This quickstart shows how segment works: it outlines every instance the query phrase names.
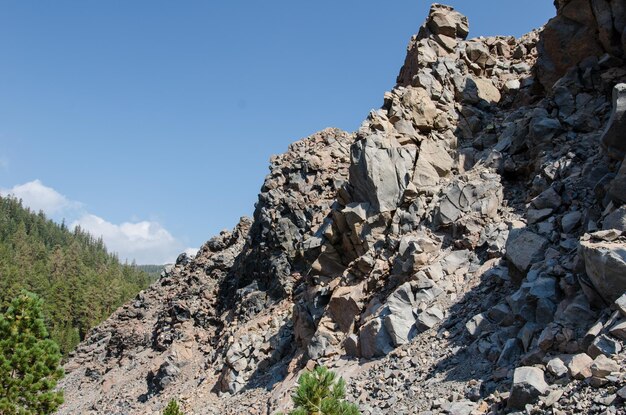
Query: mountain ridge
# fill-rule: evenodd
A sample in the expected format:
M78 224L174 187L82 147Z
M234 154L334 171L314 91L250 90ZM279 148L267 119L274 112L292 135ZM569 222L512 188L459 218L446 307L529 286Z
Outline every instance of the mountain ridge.
M95 330L67 362L66 403L59 413L157 414L174 396L189 413L272 413L286 408L299 371L324 363L351 380L350 394L365 413L498 413L508 410L558 411L579 406L590 411L614 408L624 399L623 317L613 304L626 288L624 209L624 138L616 131L621 121L620 91L610 100L613 87L626 80L624 49L615 39L626 33L619 2L574 0L557 2L557 15L545 27L517 39L509 37L468 38L468 19L448 6L434 4L425 23L409 42L406 59L393 90L385 94L382 109L372 111L355 134L329 128L291 145L285 154L273 157L252 219L243 218L232 232L224 232L203 245L195 259L181 255L173 269ZM564 32L595 48L575 48Z

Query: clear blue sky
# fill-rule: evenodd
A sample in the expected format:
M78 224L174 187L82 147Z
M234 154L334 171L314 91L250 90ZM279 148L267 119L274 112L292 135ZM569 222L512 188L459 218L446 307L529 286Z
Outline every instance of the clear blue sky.
M381 106L383 93L391 88L402 63L409 38L423 22L431 2L414 0L374 1L365 0L269 1L84 1L1 1L0 9L0 189L21 191L35 208L43 208L57 219L64 217L71 223L84 217L93 219L80 222L93 229L104 226L115 248L141 262L170 261L174 251L198 246L221 229L232 227L241 215L251 215L271 155L285 151L289 143L329 126L355 130L369 110ZM470 18L470 37L500 34L520 35L545 23L555 12L550 0L469 0L448 2ZM149 255L151 239L168 238L169 251L159 245L159 254ZM113 238L127 238L126 246Z

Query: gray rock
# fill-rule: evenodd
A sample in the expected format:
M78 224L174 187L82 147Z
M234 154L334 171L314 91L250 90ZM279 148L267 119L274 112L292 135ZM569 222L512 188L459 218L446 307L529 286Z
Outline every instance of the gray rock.
M333 352L335 348L332 343L332 339L331 338L332 334L327 332L322 331L318 331L314 335L309 342L307 346L307 354L310 359L318 359L322 357L327 356Z
M622 348L619 342L604 334L602 334L595 339L589 347L587 353L594 358L600 355L610 356L615 355L621 352Z
M564 215L561 219L561 227L564 233L570 233L577 227L581 220L582 216L581 212L577 211L573 211Z
M477 404L473 402L463 400L465 401L458 401L450 403L446 408L448 415L471 415L476 408Z
M500 303L487 311L488 318L496 324L502 326L507 326L513 323L514 319L511 309L508 305L504 303Z
M622 161L621 166L616 176L612 181L609 187L608 192L612 198L620 203L626 203L626 162Z
M395 346L405 344L413 338L417 334L415 325L416 319L415 315L413 311L416 305L410 282L407 282L400 286L391 294L387 300L386 305L388 313L384 318L384 326L389 334Z
M529 224L533 224L541 221L551 216L551 215L553 211L551 208L545 208L543 209L529 209L527 212L526 217Z
M493 104L498 103L501 99L500 91L496 88L490 80L477 77L468 77L465 81L460 92L461 99L465 102L472 104L486 103Z
M500 368L504 367L508 367L512 366L523 352L522 347L520 340L515 338L511 338L506 341L504 345L497 361L496 366Z
M590 235L586 235L580 242L579 252L584 260L586 272L596 290L607 303L612 303L621 295L626 291L626 246L623 242L617 241L611 242L603 240L601 231Z
M568 369L562 359L556 357L547 362L546 366L547 370L556 377L560 377L564 376L568 373Z
M552 300L548 298L539 298L537 301L535 316L536 322L541 325L546 325L553 321L555 312L557 308L556 304Z
M618 160L622 160L626 154L626 136L623 131L626 131L626 84L617 84L613 89L613 103L612 112L609 120L601 138L601 145L606 149L609 156Z
M569 357L565 362L569 371L571 377L578 379L585 379L591 377L592 375L590 367L594 360L588 355L584 353L580 353Z
M626 231L626 205L624 205L614 211L605 217L602 227L603 230L615 229L623 232Z
M626 317L626 293L625 293L615 300L615 306L617 309L622 315L622 316Z
M361 355L364 358L381 357L393 350L392 339L384 328L381 318L374 318L362 326L359 333L359 340Z
M506 257L518 270L525 272L530 268L531 264L542 259L548 244L546 239L528 230L514 230L509 233L509 237L506 244Z
M556 294L556 279L549 277L540 277L535 280L531 282L527 282L523 284L529 287L528 296L535 299L539 299L554 298Z
M464 266L469 265L470 250L458 250L452 252L444 257L445 258L441 261L442 269L445 272L449 275L453 274L456 271Z
M552 140L556 135L562 128L561 123L556 119L547 117L543 117L539 116L532 119L529 125L529 134L530 138L538 142L543 142Z
M482 332L491 330L492 326L490 322L486 319L483 313L479 313L471 318L465 325L468 332L472 337L478 337Z
M592 372L593 376L603 378L609 375L613 372L620 372L620 365L615 361L603 355L598 355L594 360L590 367Z
M537 209L543 209L547 208L556 209L561 205L562 201L561 197L555 189L551 187L549 187L531 201L531 204Z
M619 322L612 327L611 327L609 331L611 335L623 341L626 341L626 321L621 321L623 322Z
M350 334L344 341L343 345L347 355L349 356L358 357L360 356L359 337L355 334Z
M385 140L371 136L356 143L352 146L352 163L350 167L350 182L354 189L357 202L369 202L375 211L384 212L396 209L408 184L411 180L416 153L415 148L401 147L395 146Z
M424 331L429 329L433 327L441 321L442 321L444 317L444 313L437 307L430 307L418 315L416 323L418 330Z
M526 404L535 403L540 395L544 395L548 390L548 386L545 381L543 371L539 368L527 366L523 366L515 369L513 377L513 382L508 401L508 408L523 409Z
M482 68L489 66L493 66L496 62L489 52L489 50L485 44L479 41L471 41L466 43L466 54L469 60L477 65Z

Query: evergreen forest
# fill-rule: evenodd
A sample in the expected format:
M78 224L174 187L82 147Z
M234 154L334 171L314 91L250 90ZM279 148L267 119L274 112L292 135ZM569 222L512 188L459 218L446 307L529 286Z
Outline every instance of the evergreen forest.
M136 295L141 290L147 287L154 278L134 265L122 264L116 255L108 252L101 238L96 238L78 227L71 230L63 223L58 224L47 218L43 212L33 212L13 197L0 197L0 311L5 310L14 298L23 290L35 293L43 299L43 309L46 323L51 337L59 346L62 353L67 355L84 337L88 330L109 316L119 306Z

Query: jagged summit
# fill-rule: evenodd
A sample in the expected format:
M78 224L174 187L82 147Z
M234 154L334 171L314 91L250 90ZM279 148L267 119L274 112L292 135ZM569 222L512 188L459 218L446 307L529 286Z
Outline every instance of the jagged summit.
M522 410L557 413L562 410L617 413L626 396L624 353L626 302L626 172L623 115L624 49L616 39L625 33L625 13L619 1L576 0L557 2L557 16L542 30L520 37L468 38L469 20L448 6L433 5L425 23L411 39L395 88L385 94L382 108L371 112L354 135L330 128L291 145L285 154L273 157L252 220L244 218L236 228L208 241L193 260L182 256L172 270L92 332L66 363L66 403L59 413L158 414L173 396L189 414L271 414L284 408L300 371L317 363L329 366L349 379L350 393L365 414L480 413ZM601 45L572 57L566 33L575 33L574 39Z

